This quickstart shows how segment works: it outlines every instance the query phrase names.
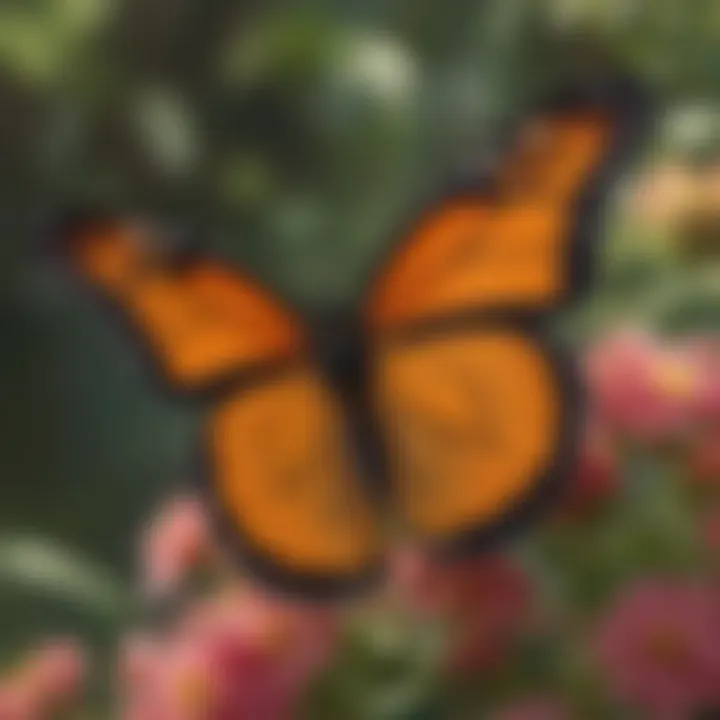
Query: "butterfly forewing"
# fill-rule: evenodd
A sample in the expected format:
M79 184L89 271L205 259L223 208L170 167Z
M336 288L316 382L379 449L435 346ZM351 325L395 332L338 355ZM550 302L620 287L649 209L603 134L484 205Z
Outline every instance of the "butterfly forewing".
M597 205L607 193L606 172L627 139L629 125L636 117L626 117L618 110L579 106L539 116L527 124L489 185L484 184L448 194L424 212L414 224L372 290L366 312L367 323L376 333L459 313L519 310L532 314L554 310L575 294L586 273L580 266L578 245L589 242L587 223L598 223Z
M278 359L297 357L302 350L303 340L300 322L268 293L242 274L230 270L218 261L198 257L176 267L153 254L148 247L154 241L147 231L128 224L109 224L77 232L70 245L75 263L85 278L117 306L151 350L151 355L160 366L169 386L178 391L192 391Z

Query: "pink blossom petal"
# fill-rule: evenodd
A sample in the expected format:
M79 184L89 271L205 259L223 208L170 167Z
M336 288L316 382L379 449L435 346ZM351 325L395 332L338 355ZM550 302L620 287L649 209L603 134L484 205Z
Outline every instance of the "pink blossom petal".
M71 640L59 639L47 642L34 652L30 659L30 672L35 686L40 693L60 702L72 699L80 695L84 688L87 672L87 660L85 651L79 644Z
M612 694L621 701L629 702L659 717L661 712L673 717L685 717L717 699L720 676L720 606L715 589L699 585L683 585L659 581L645 581L638 583L621 595L599 626L596 645L598 661Z
M189 573L211 557L214 547L207 515L204 507L198 499L191 497L182 497L174 500L164 507L148 528L144 536L142 546L142 584L149 595L162 595L177 588Z
M684 436L692 426L699 397L703 387L703 371L695 355L684 347L664 344L643 330L624 330L603 339L588 354L586 367L593 406L600 420L619 433L640 441L655 442L677 439Z
M170 634L161 639L136 638L126 645L125 673L121 673L127 697L124 720L226 720L249 718L260 720L289 720L309 684L331 661L337 640L335 615L271 598L245 588L239 588L194 606Z

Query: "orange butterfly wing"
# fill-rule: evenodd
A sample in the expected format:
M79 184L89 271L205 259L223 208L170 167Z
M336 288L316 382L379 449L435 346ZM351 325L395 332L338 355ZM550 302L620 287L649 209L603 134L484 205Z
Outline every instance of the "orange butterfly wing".
M343 414L334 395L310 367L301 366L278 377L271 383L263 384L231 397L212 410L207 437L215 494L221 505L234 521L232 530L240 533L239 543L250 537L252 546L251 559L273 558L275 565L284 569L287 576L304 578L306 586L330 589L355 585L369 579L379 565L378 529L352 457Z
M158 250L159 240L147 231L120 221L81 227L67 239L72 261L82 277L120 310L159 367L165 383L174 391L189 394L216 388L206 421L203 445L205 493L228 542L258 576L288 589L320 596L346 591L373 578L378 564L378 530L351 457L344 428L346 417L308 357L308 344L302 323L268 292L246 276L214 260L195 256L176 263Z
M489 188L473 187L448 195L422 215L407 235L401 246L375 284L366 311L366 320L375 332L473 310L498 312L518 309L534 313L556 309L586 281L590 232L599 230L602 206L609 185L607 177L645 128L644 98L633 95L607 104L569 100L541 113L526 124Z
M303 350L303 334L300 322L266 291L237 271L231 271L217 261L197 257L174 268L152 245L158 241L148 230L126 223L111 223L91 226L74 234L69 245L74 263L87 281L120 308L151 349L170 385L177 390L197 390L259 365L296 356Z
M421 340L387 345L380 352L376 369L378 406L388 444L394 492L410 529L441 549L476 548L487 539L493 539L509 523L515 525L542 503L569 460L568 440L578 417L572 403L575 379L569 367L559 361L561 356L538 337L520 328L489 325L469 326Z
M578 390L573 366L545 339L540 322L583 288L591 258L591 235L598 230L601 206L609 191L609 172L640 137L646 116L643 99L631 93L598 102L589 98L554 104L527 124L490 187L477 187L445 197L413 226L370 296L364 318L379 351L374 373L378 411L384 425L398 501L411 528L439 548L477 547L536 514L569 471L578 425Z

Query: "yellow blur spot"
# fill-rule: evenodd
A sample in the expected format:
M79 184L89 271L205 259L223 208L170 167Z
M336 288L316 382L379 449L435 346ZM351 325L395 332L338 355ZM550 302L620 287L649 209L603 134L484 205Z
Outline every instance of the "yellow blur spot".
M692 367L687 363L677 360L666 360L659 362L653 373L653 379L656 384L664 393L673 397L682 398L687 398L693 395L697 387L697 376Z
M199 719L207 717L211 701L211 692L208 679L205 673L194 670L186 673L180 680L178 684L178 689L181 706L189 712L191 716Z

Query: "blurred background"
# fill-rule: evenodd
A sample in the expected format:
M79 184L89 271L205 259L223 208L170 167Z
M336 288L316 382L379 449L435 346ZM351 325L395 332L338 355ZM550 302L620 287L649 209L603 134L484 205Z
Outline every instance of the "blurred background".
M720 485L720 8L717 0L308 0L302 3L204 0L3 0L0 11L0 665L9 671L0 687L0 720L30 720L47 717L262 720L286 717L329 718L686 718L720 705L720 604L714 594L720 559L720 509L714 510L714 485ZM648 80L664 106L657 133L637 171L625 180L609 210L599 284L591 298L563 323L567 336L587 365L592 399L587 445L571 495L545 524L499 554L459 568L434 568L411 548L400 548L383 597L331 617L241 593L229 620L217 589L238 584L216 568L201 509L185 491L197 414L154 395L131 347L37 258L38 241L57 209L79 203L154 213L183 228L198 228L210 248L247 264L293 302L309 307L359 297L368 269L392 239L399 220L455 166L469 163L526 104L573 70L600 61L622 65ZM175 583L200 569L206 593L190 611L243 649L226 674L245 700L218 686L217 649L176 634L150 641L143 583ZM163 688L162 701L138 689L140 676ZM145 653L126 638L143 623Z

